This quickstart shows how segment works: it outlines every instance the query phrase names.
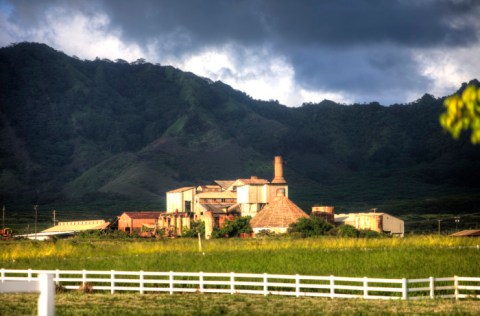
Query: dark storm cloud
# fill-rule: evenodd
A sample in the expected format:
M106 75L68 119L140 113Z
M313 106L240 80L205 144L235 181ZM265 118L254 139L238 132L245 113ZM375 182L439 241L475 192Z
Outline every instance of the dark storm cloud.
M418 69L417 62L406 52L390 45L373 50L360 47L343 50L338 49L314 50L308 50L296 51L293 55L297 78L297 82L308 89L318 88L329 91L333 90L348 95L355 95L357 100L387 102L387 104L398 102L398 96L406 91L417 90L424 92L428 91L428 79L417 73Z
M417 62L410 51L416 49L466 47L479 42L479 27L480 1L470 0L301 0L194 0L190 1L168 0L124 0L70 1L66 0L34 1L19 0L13 2L14 12L10 18L18 23L32 26L41 25L43 15L51 8L67 8L67 12L80 11L85 14L103 13L109 17L110 22L107 27L119 33L123 41L154 49L160 56L188 56L212 47L221 47L228 44L241 48L270 50L271 54L285 58L294 68L297 83L310 90L350 91L359 95L378 95L386 90L428 89L429 82L420 72Z
M455 20L463 20L477 13L474 8L480 6L480 1L440 1L330 0L325 1L311 0L296 1L288 0L220 0L198 1L158 0L141 0L133 1L100 1L115 26L120 27L126 37L135 40L154 38L158 35L182 30L189 34L193 42L202 43L221 43L228 40L254 44L261 42L282 42L299 45L350 45L389 42L411 46L429 46L443 44L464 45L477 39L477 29L472 25L450 24Z
M472 14L470 6L465 3L460 3L456 5L447 1L405 1L359 0L355 1L343 0L331 0L329 1L300 1L300 3L291 1L275 1L267 2L270 21L277 33L281 34L290 41L296 41L309 44L345 45L349 46L357 44L365 45L370 43L387 42L397 43L402 45L427 46L448 42L454 42L458 44L464 44L476 38L476 29L466 25L458 28L454 28L448 24L450 20Z
M162 51L171 49L177 54L189 54L201 47L232 42L247 46L265 45L287 58L294 68L297 82L308 89L320 89L362 94L368 99L375 95L386 102L393 101L401 92L412 89L427 91L429 83L419 72L419 68L412 56L400 48L419 48L445 46L465 46L478 41L478 30L475 24L460 23L475 16L480 1L367 1L363 0L299 1L274 0L260 1L160 1L141 0L133 3L129 1L104 1L103 5L111 18L114 26L122 29L125 37L132 41L155 39L160 34L182 35L183 39L168 47L158 47ZM391 98L378 96L387 92Z

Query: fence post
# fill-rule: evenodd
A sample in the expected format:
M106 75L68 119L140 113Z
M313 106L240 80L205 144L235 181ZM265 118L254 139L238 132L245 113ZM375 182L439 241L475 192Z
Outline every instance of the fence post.
M332 274L330 277L330 296L332 300L335 296L335 282L334 277Z
M268 294L268 277L267 273L264 273L263 283L264 291L264 296L267 296Z
M173 293L173 282L174 278L173 271L170 271L169 277L170 285L169 283L170 289L170 295L174 294Z
M433 299L435 298L435 283L434 285L435 280L434 277L430 277L429 280L430 294L430 298Z
M458 286L459 286L458 276L455 275L454 278L454 291L455 299L458 300L459 298L459 290Z
M139 279L140 294L144 294L144 273L142 269L139 274L139 278L140 280Z
M204 279L203 272L199 272L199 292L202 293L203 293L204 287Z
M60 280L59 282L60 276L59 269L56 269L56 271L55 275L56 283L55 281L56 285L60 285Z
M55 313L55 288L52 274L42 274L44 273L38 275L40 295L38 299L38 316L53 316Z
M5 270L3 267L1 270L1 281L2 283L5 282Z
M111 294L113 294L115 293L115 271L113 270L111 270L111 290L110 288Z
M295 286L296 293L296 297L299 297L300 295L300 279L299 274L296 274L295 279L296 288Z
M365 277L363 279L363 297L364 299L368 298L368 279L369 278Z
M230 293L233 295L235 292L235 276L234 272L231 272L230 275Z
M86 271L84 268L82 271L82 284L84 288L86 284Z
M32 281L32 273L31 269L28 269L28 282Z
M407 280L406 278L402 278L402 300L406 300L408 297L408 293Z

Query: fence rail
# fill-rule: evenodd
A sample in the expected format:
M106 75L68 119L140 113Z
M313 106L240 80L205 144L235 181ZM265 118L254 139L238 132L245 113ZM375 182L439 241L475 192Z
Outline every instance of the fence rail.
M393 279L323 276L236 273L183 272L115 271L55 270L22 270L0 269L0 282L19 281L31 281L38 280L38 274L52 274L55 284L66 289L76 289L87 288L94 291L109 291L113 294L118 291L125 291L145 293L150 292L185 293L190 292L205 293L252 294L269 295L302 296L336 298L392 299L459 298L480 298L480 277L462 277L458 276L438 278L431 277L420 279Z
M46 273L38 273L36 278L32 280L32 277L20 280L17 276L14 281L4 281L2 277L0 284L0 293L20 293L39 292L40 294L38 301L38 316L53 316L55 313L55 307L54 303L55 295L55 289L53 281L53 275ZM4 276L3 272L1 276Z

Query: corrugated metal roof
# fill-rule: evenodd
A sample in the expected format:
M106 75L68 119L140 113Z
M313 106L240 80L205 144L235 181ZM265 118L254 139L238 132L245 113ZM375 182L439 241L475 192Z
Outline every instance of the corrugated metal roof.
M185 191L196 188L191 186L189 187L183 187L172 190L167 192L168 193L177 193Z
M226 190L236 181L232 180L214 180L214 184L215 183L221 186L223 190Z
M132 219L155 219L159 217L162 212L124 212L121 216L124 214L131 218Z
M451 236L454 237L480 237L480 230L462 230L464 231L457 232L453 234L449 235Z
M108 227L110 223L103 220L86 220L84 221L58 222L58 225L52 227L42 231L42 233L59 232L72 232L91 230L102 230Z
M237 196L235 192L227 191L224 191L220 192L204 192L196 194L196 197L203 198L217 198L221 199L226 198L236 198Z
M207 185L200 185L196 187L196 190L199 191L207 189L213 189L218 191L222 191L222 187L220 185L216 184L211 184Z
M213 213L220 214L225 214L228 209L232 204L223 203L221 204L199 204L207 211L212 211Z
M309 216L294 203L285 196L276 196L274 201L270 203L261 210L250 222L251 228L286 228L292 223L296 222L299 218L309 218Z
M263 179L255 179L249 178L251 179L239 179L236 181L241 181L243 184L248 185L261 185L271 183L267 180Z

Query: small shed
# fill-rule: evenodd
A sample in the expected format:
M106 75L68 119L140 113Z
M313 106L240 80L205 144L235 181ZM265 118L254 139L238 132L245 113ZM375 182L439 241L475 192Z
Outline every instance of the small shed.
M161 212L125 212L118 217L118 230L126 232L130 234L134 232L138 233L142 231L142 227L145 225L152 225L156 227Z

